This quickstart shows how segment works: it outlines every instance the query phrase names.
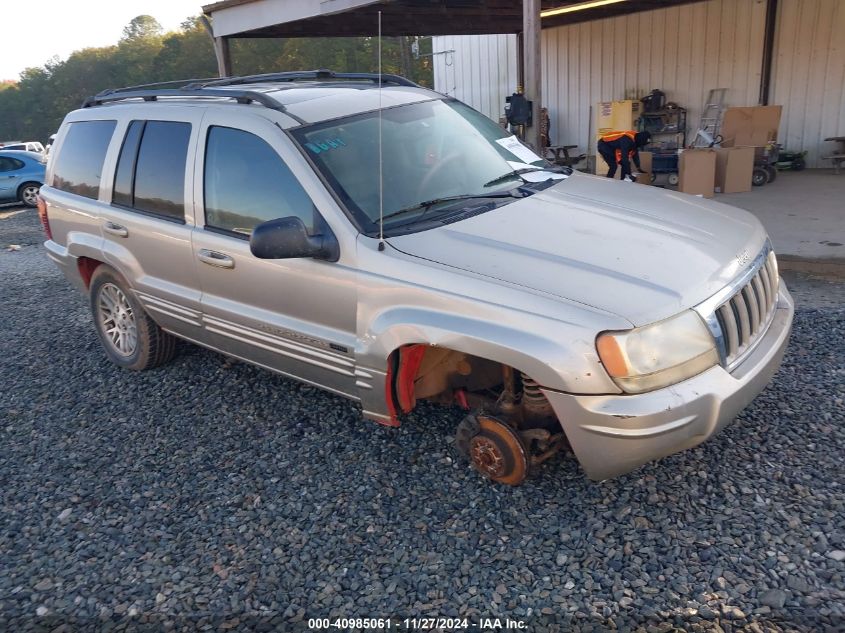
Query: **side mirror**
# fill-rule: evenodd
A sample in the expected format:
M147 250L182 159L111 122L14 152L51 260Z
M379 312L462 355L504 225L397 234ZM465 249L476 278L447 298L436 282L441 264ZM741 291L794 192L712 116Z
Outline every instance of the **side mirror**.
M284 218L267 221L255 227L250 238L250 250L255 257L263 259L313 258L331 261L337 261L339 257L339 245L336 238L326 226L324 234L310 236L302 220L294 215Z

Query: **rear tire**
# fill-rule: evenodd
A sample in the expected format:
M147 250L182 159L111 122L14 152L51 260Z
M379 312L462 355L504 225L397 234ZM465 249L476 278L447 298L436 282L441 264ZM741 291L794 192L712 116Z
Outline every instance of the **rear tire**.
M30 208L33 208L37 206L37 196L41 186L39 183L29 182L21 185L18 189L18 198L21 203Z
M791 168L794 171L803 171L806 167L806 163L804 157L798 157L792 161Z
M676 186L679 182L679 175L676 173L670 173L667 179L668 183L673 186Z
M768 183L772 183L776 180L778 173L776 168L770 165L765 167L768 177Z
M104 265L99 265L95 271L90 281L90 304L97 333L109 359L118 366L137 371L150 369L170 361L176 353L176 338L165 332L149 317L124 280L116 271Z
M763 167L755 167L752 174L752 186L763 186L769 182L769 176L767 170Z

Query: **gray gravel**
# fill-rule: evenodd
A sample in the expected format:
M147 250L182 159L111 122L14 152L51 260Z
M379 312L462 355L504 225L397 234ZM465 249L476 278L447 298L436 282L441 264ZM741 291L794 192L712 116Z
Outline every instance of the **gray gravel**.
M587 481L570 456L562 456L517 490L489 485L458 459L445 441L460 413L424 406L399 431L361 421L356 405L243 364L228 366L221 356L186 345L171 366L137 375L109 365L97 342L84 299L73 292L44 254L35 213L29 211L0 221L0 630L193 630L303 630L308 617L393 617L450 616L518 618L536 630L833 631L845 628L845 497L842 462L845 455L845 320L843 284L793 278L801 304L789 353L773 384L724 433L699 447L601 485ZM17 253L4 250L9 243L24 245Z

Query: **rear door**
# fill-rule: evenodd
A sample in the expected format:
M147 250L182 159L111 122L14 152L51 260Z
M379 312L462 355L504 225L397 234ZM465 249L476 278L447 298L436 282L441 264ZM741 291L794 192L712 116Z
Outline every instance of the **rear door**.
M299 379L356 398L354 371L357 299L355 270L349 263L354 256L352 249L341 247L341 260L335 263L312 259L260 260L251 254L248 242L252 230L259 223L280 217L299 216L312 234L325 230L325 217L314 200L326 206L327 193L319 191L306 177L313 174L283 132L269 120L229 108L219 111L209 110L203 121L203 146L199 151L196 175L197 224L193 241L202 294L203 317L211 344L220 350Z
M197 108L157 105L141 111L149 117L134 117L122 122L117 133L122 140L108 197L112 201L101 218L106 260L128 279L144 307L163 328L195 341L203 342L200 315L200 294L191 244L193 220L192 190L187 176L193 169L202 111ZM156 118L157 108L161 108L161 118Z
M17 195L17 188L21 182L20 175L25 166L24 162L16 158L5 156L0 156L0 199L4 202L10 201L16 199Z

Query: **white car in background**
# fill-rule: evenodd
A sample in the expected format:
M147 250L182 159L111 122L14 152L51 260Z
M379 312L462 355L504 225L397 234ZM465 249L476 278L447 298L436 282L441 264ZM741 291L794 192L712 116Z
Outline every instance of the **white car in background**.
M27 142L13 142L0 144L0 149L5 150L26 151L44 154L45 150L44 146L39 142L33 141Z

